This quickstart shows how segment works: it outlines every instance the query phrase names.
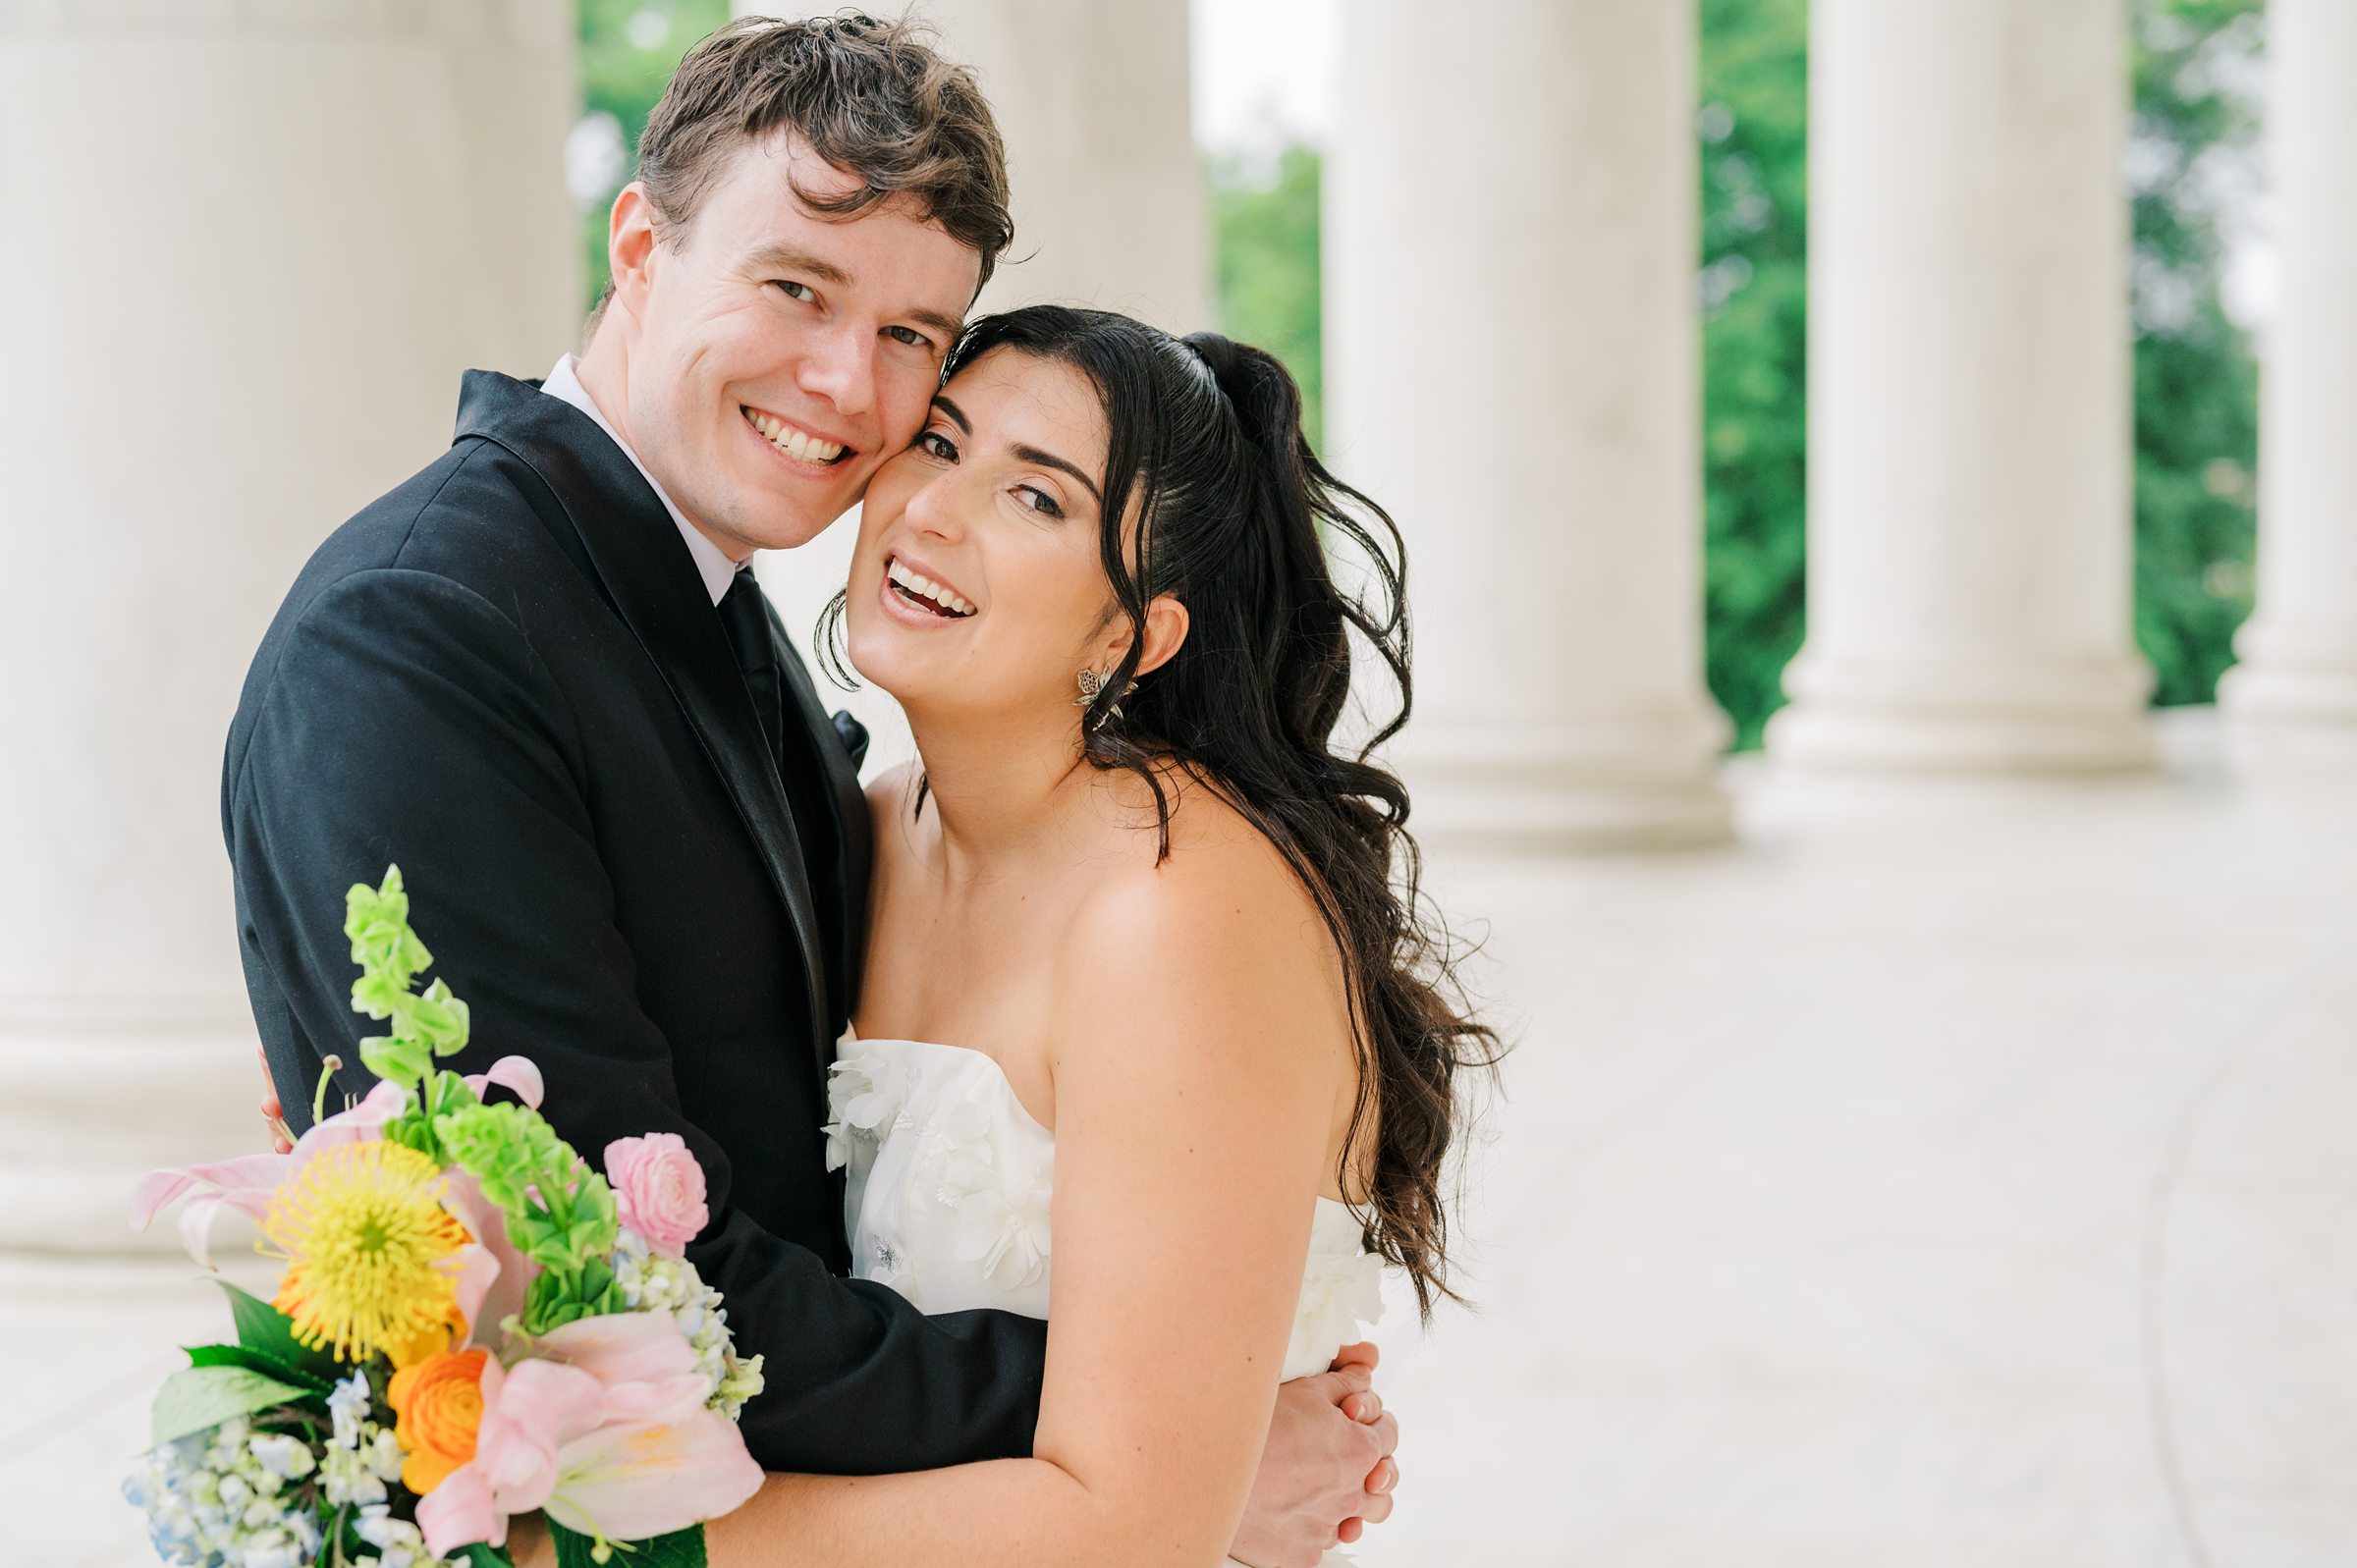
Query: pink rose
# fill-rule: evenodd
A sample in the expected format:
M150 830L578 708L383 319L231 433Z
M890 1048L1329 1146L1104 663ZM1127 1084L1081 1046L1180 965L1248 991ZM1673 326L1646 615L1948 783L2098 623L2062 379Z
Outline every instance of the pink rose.
M709 1221L705 1177L697 1161L678 1134L657 1133L642 1137L617 1139L605 1151L605 1173L616 1195L620 1218L661 1255L676 1258Z

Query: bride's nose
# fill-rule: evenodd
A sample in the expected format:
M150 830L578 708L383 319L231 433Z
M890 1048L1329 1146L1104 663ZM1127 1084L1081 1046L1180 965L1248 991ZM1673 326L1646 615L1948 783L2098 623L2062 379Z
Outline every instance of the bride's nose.
M904 520L920 531L950 542L961 541L964 535L966 509L973 503L959 482L960 476L955 469L934 476L911 497L904 512Z

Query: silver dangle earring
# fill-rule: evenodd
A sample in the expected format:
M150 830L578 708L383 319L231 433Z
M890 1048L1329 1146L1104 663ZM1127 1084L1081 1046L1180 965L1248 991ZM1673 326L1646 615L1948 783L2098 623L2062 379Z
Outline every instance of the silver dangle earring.
M1086 709L1093 705L1105 689L1109 679L1109 673L1083 667L1076 676L1079 694L1073 705ZM1121 698L1117 698L1103 718L1108 722L1122 717Z

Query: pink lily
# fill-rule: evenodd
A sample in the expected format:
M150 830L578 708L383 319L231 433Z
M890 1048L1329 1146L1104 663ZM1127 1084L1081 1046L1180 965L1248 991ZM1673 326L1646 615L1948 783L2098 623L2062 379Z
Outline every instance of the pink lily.
M136 1188L130 1222L143 1230L163 1208L195 1189L181 1217L182 1240L192 1257L210 1269L209 1233L222 1209L233 1209L258 1220L269 1209L281 1185L323 1149L379 1138L384 1125L409 1108L409 1092L381 1080L359 1104L316 1123L286 1155L260 1155L151 1172ZM508 1239L504 1214L484 1196L476 1177L453 1168L446 1179L445 1205L475 1239L451 1259L459 1309L470 1327L469 1342L496 1347L497 1325L520 1309L537 1266L521 1256ZM480 1097L492 1083L509 1088L535 1109L543 1095L543 1077L529 1058L513 1054L497 1059L487 1071L464 1080Z
M429 1550L443 1556L473 1541L504 1545L510 1516L536 1508L575 1531L617 1541L644 1540L726 1514L749 1499L763 1481L734 1423L704 1407L710 1390L681 1330L666 1314L626 1314L576 1321L533 1341L536 1356L506 1371L487 1363L481 1382L483 1409L473 1459L450 1474L417 1507Z
M464 1081L480 1099L489 1085L497 1084L514 1091L527 1108L537 1109L545 1094L543 1077L536 1065L527 1057L512 1054L497 1059L486 1072L466 1076Z
M321 1149L378 1139L383 1125L407 1108L408 1093L394 1084L379 1082L359 1104L318 1122L298 1141L291 1153L247 1156L222 1162L151 1171L135 1189L130 1219L133 1228L143 1230L161 1210L192 1189L198 1192L182 1213L181 1231L184 1246L196 1261L210 1270L209 1242L212 1223L224 1208L236 1210L257 1219L267 1212L279 1186Z
M485 1196L477 1176L453 1166L445 1174L443 1204L474 1239L455 1255L456 1304L469 1329L456 1348L477 1345L499 1352L502 1347L501 1325L511 1316L521 1312L530 1281L541 1271L538 1265L519 1252L508 1236L505 1212Z

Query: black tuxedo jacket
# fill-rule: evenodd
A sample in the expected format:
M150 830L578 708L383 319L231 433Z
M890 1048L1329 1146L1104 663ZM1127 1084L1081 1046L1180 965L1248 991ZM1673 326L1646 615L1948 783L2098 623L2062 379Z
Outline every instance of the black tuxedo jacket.
M400 864L434 969L472 1008L472 1043L447 1065L473 1072L512 1053L543 1068L551 1123L593 1162L613 1138L672 1130L686 1139L707 1172L712 1221L688 1255L726 1299L740 1349L766 1355L767 1391L745 1410L743 1433L765 1468L850 1474L926 1468L1030 1452L1044 1355L1044 1324L996 1312L927 1318L885 1286L848 1279L841 1182L823 1167L824 1076L858 985L870 832L851 758L773 615L770 628L787 694L783 774L771 756L730 644L677 525L625 453L582 412L526 383L480 371L466 376L452 450L333 533L301 571L256 655L228 739L223 807L248 990L274 1081L299 1131L326 1054L343 1056L337 1091L366 1092L354 1042L373 1029L349 1006L355 969L341 929L345 890Z

